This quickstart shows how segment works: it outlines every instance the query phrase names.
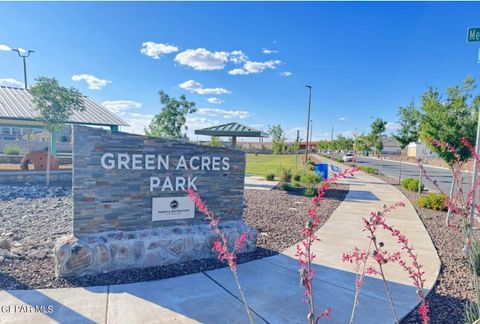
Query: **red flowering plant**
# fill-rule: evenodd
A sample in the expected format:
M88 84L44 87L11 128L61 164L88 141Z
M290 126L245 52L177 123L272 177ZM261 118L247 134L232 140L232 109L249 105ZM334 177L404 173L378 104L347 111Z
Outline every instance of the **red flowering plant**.
M232 273L238 288L250 322L253 323L253 319L247 301L245 294L239 280L237 269L237 256L236 254L244 249L247 239L247 234L244 232L240 234L235 243L235 246L230 250L228 246L228 239L226 235L219 225L221 219L215 216L214 213L209 210L206 204L201 199L197 192L190 188L186 190L189 197L194 203L197 209L204 214L205 220L209 221L209 226L212 232L218 236L218 239L213 242L212 251L219 253L217 257L220 261L227 263Z
M463 251L472 272L472 279L476 297L476 302L467 304L467 318L469 322L474 322L480 320L480 284L478 276L480 275L480 245L476 236L475 229L480 219L480 207L478 194L480 183L480 177L475 177L468 192L463 192L463 183L462 168L466 159L462 159L462 155L459 150L467 149L471 157L477 176L480 169L480 156L467 138L461 138L460 143L463 147L454 147L448 143L429 139L428 144L449 152L454 157L450 163L452 170L453 179L450 194L445 194L436 181L431 178L421 163L418 163L420 169L425 178L433 184L438 192L442 193L445 197L445 205L448 209L446 223L449 227L461 230L463 237ZM461 226L455 226L450 223L450 214L455 217L460 221Z
M385 276L384 265L388 263L395 263L401 266L404 271L408 274L417 290L417 295L421 303L419 309L419 313L423 323L425 324L429 322L428 311L428 303L425 299L424 291L423 291L425 279L423 277L422 265L418 263L418 258L408 240L400 231L392 226L387 224L386 219L386 215L393 210L399 207L404 207L404 203L400 202L385 208L379 212L372 212L369 218L363 218L364 226L364 230L367 234L369 245L367 251L359 250L356 246L353 251L342 255L342 260L353 264L357 275L355 283L356 288L353 306L351 314L350 323L353 322L356 308L358 304L358 298L365 274L372 275L379 275L382 279L393 315L398 324L399 321L391 294L390 289ZM397 242L408 257L406 261L399 251L388 252L385 247L385 243L378 241L377 231L381 229L391 234L397 241Z
M312 263L316 256L312 251L312 246L314 242L320 240L316 234L321 222L321 219L318 212L320 203L324 200L327 188L337 184L339 179L345 178L349 175L353 176L354 172L358 171L358 168L352 168L350 169L346 169L336 173L331 177L323 181L318 187L318 195L312 198L313 207L307 210L307 220L302 232L302 240L296 247L296 253L295 255L298 259L301 267L299 271L300 273L300 282L302 287L304 287L304 294L309 307L308 312L308 322L311 324L317 323L322 317L329 317L331 311L330 307L324 310L317 316L315 306L313 295L313 280L315 271L312 267Z

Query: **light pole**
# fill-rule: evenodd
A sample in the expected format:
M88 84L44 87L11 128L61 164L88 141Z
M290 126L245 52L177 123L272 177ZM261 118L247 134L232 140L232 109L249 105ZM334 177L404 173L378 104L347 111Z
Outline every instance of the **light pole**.
M471 217L470 221L473 221L475 213L475 205L477 197L477 190L476 185L478 174L480 170L477 169L477 165L478 161L477 160L480 153L480 146L479 148L480 140L480 109L479 107L478 114L477 130L476 137L475 152L477 156L477 158L474 157L473 162L472 186L471 190L473 195L472 198L470 216Z
M24 76L24 88L27 89L27 73L26 62L26 58L30 56L30 54L34 52L33 50L24 50L20 48L16 49L12 49L12 51L16 52L23 60Z
M305 160L305 164L307 162L308 158L309 140L309 132L310 120L311 102L311 94L312 88L310 85L306 85L306 86L309 90L309 96L308 109L307 122L307 126L306 143Z

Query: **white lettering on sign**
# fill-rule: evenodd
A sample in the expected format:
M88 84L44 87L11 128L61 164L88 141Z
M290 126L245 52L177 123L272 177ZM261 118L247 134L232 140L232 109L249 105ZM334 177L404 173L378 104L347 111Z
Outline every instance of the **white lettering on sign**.
M170 170L170 155L142 154L112 153L104 153L101 158L101 164L103 168L109 170L116 169L120 170L124 169L129 170ZM202 170L213 171L228 171L230 168L230 162L229 157L209 156L193 156L188 160L182 154L174 166L175 170L189 170L198 171ZM198 177L180 177L170 178L170 176L163 177L151 176L149 180L150 192L157 188L161 191L183 191L189 188L197 190L195 182Z
M172 220L181 219L193 219L195 212L194 203L187 197L168 197L162 198L158 197L154 197L152 200L152 221Z
M191 188L197 191L197 188L195 184L197 177L175 177L173 183L170 177L161 178L153 175L150 179L150 191L154 191L155 188L160 188L161 191L183 191L187 189L187 188Z
M141 154L113 153L104 153L101 158L101 166L105 169L149 170L170 170L170 155ZM187 160L182 154L177 161L175 168L177 170L192 170L196 171L200 170L215 171L226 171L230 169L229 157L205 156L194 156Z

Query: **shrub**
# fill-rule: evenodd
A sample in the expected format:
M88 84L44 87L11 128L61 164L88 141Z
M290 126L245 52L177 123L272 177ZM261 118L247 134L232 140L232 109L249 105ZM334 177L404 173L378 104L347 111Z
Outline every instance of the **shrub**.
M290 191L294 188L288 183L282 183L280 186L281 189L285 191Z
M359 169L360 170L368 173L377 175L379 174L379 170L373 167L367 166L360 166Z
M408 190L416 192L418 191L419 181L418 179L410 178L406 178L401 181L402 188L403 187ZM421 189L423 192L424 186L422 183Z
M297 174L293 175L293 180L298 182L301 181L301 174Z
M274 181L275 178L275 174L271 173L270 173L266 175L265 178L267 181Z
M279 173L278 178L280 182L284 183L288 183L291 181L292 177L292 173L290 169L286 168L282 168Z
M305 189L304 194L307 197L313 197L318 195L318 193L317 188L311 187Z
M313 164L308 164L307 167L308 170L313 171L315 170L315 165Z
M445 195L443 194L433 193L429 193L425 195L421 195L418 200L418 203L419 207L430 209L438 211L446 210L445 199Z
M320 183L321 182L321 178L312 173L310 173L304 172L301 177L301 181L304 185L304 186L308 188Z
M4 150L3 149L4 154L9 155L19 155L21 151L21 148L18 146L14 144L9 144L11 145L5 145Z
M302 183L300 181L294 180L293 179L292 184L294 187L301 187L302 185Z

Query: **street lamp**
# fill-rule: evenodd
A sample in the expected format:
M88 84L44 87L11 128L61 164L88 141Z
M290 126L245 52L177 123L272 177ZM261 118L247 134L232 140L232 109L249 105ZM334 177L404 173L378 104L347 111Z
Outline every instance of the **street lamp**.
M27 75L26 62L26 58L30 56L30 54L34 52L33 50L26 50L19 48L17 49L13 49L11 50L15 52L23 59L24 77L24 88L27 89Z
M305 159L305 163L306 163L308 159L309 141L310 116L311 104L311 94L312 88L310 85L306 85L306 86L309 90L309 99L308 108L307 125L306 144Z

